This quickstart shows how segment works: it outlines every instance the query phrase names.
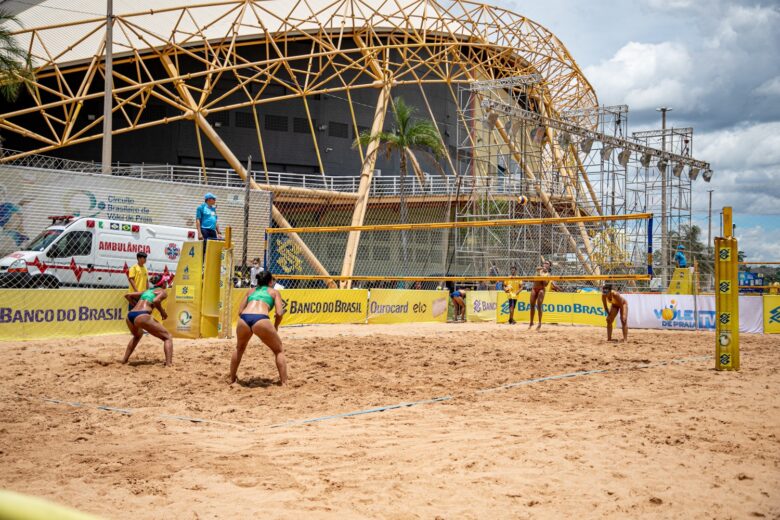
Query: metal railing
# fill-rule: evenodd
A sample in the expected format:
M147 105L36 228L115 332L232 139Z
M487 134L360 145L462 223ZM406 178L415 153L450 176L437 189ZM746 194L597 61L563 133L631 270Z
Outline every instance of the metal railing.
M532 182L518 175L486 177L427 175L424 186L415 175L407 175L405 179L405 193L409 196L451 196L483 190L487 193L503 195L534 195L542 191L554 197L573 192L582 204L586 206L584 194L565 176L560 176L558 180L537 180ZM241 187L246 183L233 169L166 164L130 164L117 162L111 167L112 175L210 186ZM274 186L297 187L352 193L357 193L360 179L358 175L329 175L282 172L268 172L252 170L252 175L256 182ZM101 173L102 169L100 163L71 160L42 155L30 155L4 164L22 168L35 168L68 172ZM401 179L399 175L380 174L373 177L370 195L374 197L391 197L400 195ZM20 152L0 149L0 158Z

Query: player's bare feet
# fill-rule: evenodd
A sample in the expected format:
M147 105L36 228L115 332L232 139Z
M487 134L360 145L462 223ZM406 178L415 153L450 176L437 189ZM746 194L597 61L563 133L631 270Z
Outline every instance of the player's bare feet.
M237 380L237 377L228 375L226 378L226 382L230 385L234 384Z
M540 330L542 325L541 322L540 322L537 327L536 330L538 331Z

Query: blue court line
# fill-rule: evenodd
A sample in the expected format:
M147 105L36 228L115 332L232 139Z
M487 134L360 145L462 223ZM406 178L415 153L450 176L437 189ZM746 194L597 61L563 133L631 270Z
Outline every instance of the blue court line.
M709 359L711 359L711 355L703 355L694 357L669 360L630 366L603 369L587 370L529 379L476 391L475 394L482 394L495 391L506 390L537 383L605 373L644 369L674 364L681 364ZM331 415L299 420L294 420L269 426L269 428L279 428L313 423L381 412L429 404L439 403L454 400L456 396L444 396L431 399L383 406ZM155 418L166 420L175 420L194 423L215 424L226 425L253 432L261 428L251 428L240 424L192 417L162 414ZM126 415L133 415L137 411L130 409L126 409L97 405L92 405L47 398L41 399L46 402L80 408L94 409L119 413Z

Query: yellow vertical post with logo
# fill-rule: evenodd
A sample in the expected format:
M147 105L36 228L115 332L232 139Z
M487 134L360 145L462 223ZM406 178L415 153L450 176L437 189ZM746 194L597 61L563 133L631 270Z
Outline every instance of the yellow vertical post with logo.
M200 338L202 278L203 266L203 243L199 241L188 241L183 244L172 289L171 290L173 298L169 295L166 308L169 317L163 324L176 338Z
M200 318L200 338L207 338L217 337L219 333L220 311L220 300L222 276L221 270L222 262L222 253L224 249L224 242L210 239L207 243L204 261Z
M716 370L739 370L740 365L739 346L739 299L738 276L738 250L737 241L732 235L732 210L729 206L723 209L723 229L724 237L715 237L715 248L716 254L715 265L716 311Z

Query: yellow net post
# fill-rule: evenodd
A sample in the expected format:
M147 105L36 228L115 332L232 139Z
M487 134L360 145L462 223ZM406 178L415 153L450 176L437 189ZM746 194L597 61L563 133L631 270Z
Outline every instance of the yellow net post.
M739 350L739 299L738 276L738 250L737 241L732 235L732 211L730 207L725 207L723 213L724 237L715 237L715 248L717 252L715 263L716 303L716 370L739 370L740 365Z

